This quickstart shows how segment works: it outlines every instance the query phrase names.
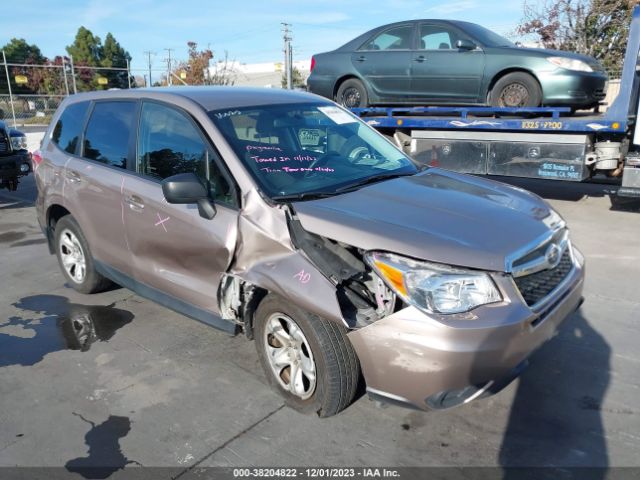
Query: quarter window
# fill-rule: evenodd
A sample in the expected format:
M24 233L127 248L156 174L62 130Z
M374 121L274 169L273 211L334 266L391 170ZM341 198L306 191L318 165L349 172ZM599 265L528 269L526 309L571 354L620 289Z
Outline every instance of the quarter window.
M59 146L63 150L71 154L75 154L77 149L78 143L82 130L89 103L90 102L80 102L69 105L63 112L55 126L53 131L52 138L53 142Z
M215 160L215 155L211 148L207 145L197 127L188 115L171 107L149 102L143 104L141 115L137 148L138 166L140 173L159 180L181 173L195 173L204 181L208 183L211 195L216 201L229 204L234 204L232 189Z
M136 106L136 102L124 101L112 101L108 102L96 102L86 129L83 148L83 157L112 166L122 168L127 168L127 161L130 135L133 130Z
M412 49L413 26L409 25L391 28L376 36L362 48L366 50L387 50Z

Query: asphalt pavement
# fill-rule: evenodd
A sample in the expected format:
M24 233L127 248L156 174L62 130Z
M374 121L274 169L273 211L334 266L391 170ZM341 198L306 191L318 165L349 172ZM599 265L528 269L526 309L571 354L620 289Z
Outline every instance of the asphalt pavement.
M108 473L140 465L174 467L173 473L157 471L156 479L195 471L195 467L216 466L556 466L590 466L607 467L640 466L640 355L639 351L640 215L637 211L612 211L608 186L552 185L533 182L570 224L573 240L588 259L584 305L564 325L558 335L533 356L530 366L517 381L496 396L446 411L424 413L393 407L382 408L363 396L338 416L323 420L289 410L267 385L253 345L242 336L231 337L119 288L89 297L66 287L55 258L50 255L35 218L33 176L28 176L15 192L0 191L0 466L58 466L71 473L84 466L109 466Z

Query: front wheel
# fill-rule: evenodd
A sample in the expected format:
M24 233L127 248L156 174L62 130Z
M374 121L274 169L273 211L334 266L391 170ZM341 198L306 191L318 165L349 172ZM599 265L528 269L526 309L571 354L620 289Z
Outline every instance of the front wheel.
M501 77L495 84L491 90L489 97L489 102L491 106L500 107L537 107L541 105L542 99L542 92L538 83L534 77L527 73L523 72L514 72Z
M258 354L269 383L282 395L289 406L303 413L315 412L320 418L334 415L348 406L354 398L360 375L359 363L354 350L346 336L346 329L342 326L308 313L276 296L270 295L261 302L255 313L255 338Z

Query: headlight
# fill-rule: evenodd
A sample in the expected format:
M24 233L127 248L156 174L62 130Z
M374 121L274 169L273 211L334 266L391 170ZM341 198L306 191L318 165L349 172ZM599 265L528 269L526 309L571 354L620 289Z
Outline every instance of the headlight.
M25 136L18 136L16 137L12 136L11 139L12 150L20 150L27 149L27 141Z
M408 303L428 313L452 314L466 312L478 306L501 301L502 297L495 284L487 273L464 270L443 265L413 260L397 255L379 252L369 252L365 257L367 262L386 283L392 289Z
M547 61L559 67L570 70L579 71L590 72L594 72L590 65L583 61L577 59L573 59L564 57L547 57Z

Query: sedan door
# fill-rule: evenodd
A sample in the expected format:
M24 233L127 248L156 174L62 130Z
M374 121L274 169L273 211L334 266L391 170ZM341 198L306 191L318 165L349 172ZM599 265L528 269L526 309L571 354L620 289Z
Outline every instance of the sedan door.
M407 25L396 26L376 35L358 50L352 54L352 63L355 69L368 84L380 101L406 101L410 92L411 84L410 74L412 53L414 42L414 24L405 24Z
M411 81L412 100L417 102L438 103L484 103L485 99L479 98L484 71L485 59L485 53L479 48L457 48L459 40L473 43L470 38L454 27L446 24L434 23L422 23L419 27L418 41L419 45L412 58Z
M162 103L145 101L141 109L137 145L137 168L140 175L124 183L124 200L126 204L125 223L128 245L132 254L134 277L142 294L202 321L218 326L216 317L219 313L217 298L218 286L232 259L236 247L238 212L235 190L230 176L198 125L187 112ZM168 204L164 197L161 182L167 177L186 172L196 173L208 187L218 213L210 220L200 216L196 205Z

